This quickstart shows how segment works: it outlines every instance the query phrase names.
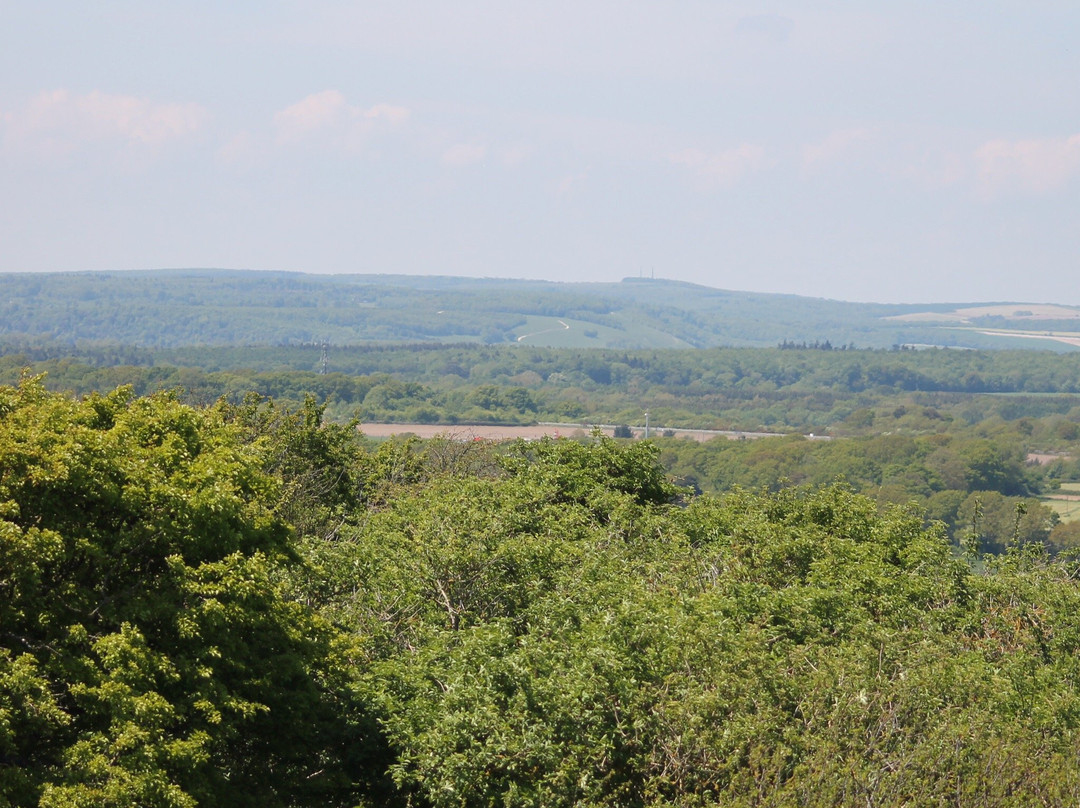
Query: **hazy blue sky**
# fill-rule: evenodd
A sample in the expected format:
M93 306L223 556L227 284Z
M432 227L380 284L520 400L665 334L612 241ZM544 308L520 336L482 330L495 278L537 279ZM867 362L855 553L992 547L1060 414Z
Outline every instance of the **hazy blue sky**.
M484 0L365 2L10 2L0 0L0 271L213 267L606 280L647 273L728 288L877 301L1010 300L1080 304L1080 2L952 0L770 2L595 0Z

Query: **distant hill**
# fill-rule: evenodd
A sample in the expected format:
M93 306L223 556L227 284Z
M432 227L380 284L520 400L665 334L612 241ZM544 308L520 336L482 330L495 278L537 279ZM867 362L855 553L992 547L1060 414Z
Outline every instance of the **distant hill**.
M311 275L299 273L205 269L0 275L0 343L13 344L100 342L161 348L200 345L246 345L482 342L556 347L620 349L798 345L877 347L932 345L977 348L1038 348L1066 351L1080 346L1080 308L1021 303L913 305L864 304L788 295L736 292L671 280L628 278L618 283L560 283L539 281L381 275Z

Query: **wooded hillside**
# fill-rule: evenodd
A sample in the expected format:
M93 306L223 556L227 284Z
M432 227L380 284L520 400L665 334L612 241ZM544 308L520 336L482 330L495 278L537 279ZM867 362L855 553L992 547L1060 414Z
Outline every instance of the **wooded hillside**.
M109 272L10 274L0 275L0 343L101 341L155 348L201 345L318 345L347 346L380 343L509 343L536 347L640 349L794 345L875 348L904 344L1073 351L1078 343L1049 337L1049 332L1072 334L1080 320L1080 308L1054 307L1054 319L1019 316L1044 308L1025 303L981 308L969 304L895 305L856 303L790 295L739 292L668 280L629 277L618 283L559 283L539 281L380 275L309 275L301 273L192 269Z

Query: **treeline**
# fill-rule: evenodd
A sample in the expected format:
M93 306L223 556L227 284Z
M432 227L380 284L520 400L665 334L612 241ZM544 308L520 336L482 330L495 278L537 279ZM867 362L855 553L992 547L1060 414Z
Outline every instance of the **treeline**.
M1074 457L1063 457L1044 465L1026 463L1028 445L1022 434L1002 424L954 434L909 435L892 434L823 441L808 440L801 437L739 441L716 439L706 443L666 438L658 438L663 466L676 480L699 491L718 493L737 488L776 491L789 486L823 486L841 480L880 504L915 504L925 512L927 519L941 522L954 546L961 547L977 538L982 552L1003 553L1011 542L1041 543L1054 553L1080 546L1080 524L1060 522L1057 513L1037 500L1038 495L1055 490L1062 480L1080 479L1080 465ZM1077 434L1070 430L1070 444L1075 445ZM1073 422L1063 422L1079 431Z
M105 391L126 384L138 395L174 390L187 403L207 405L221 398L237 404L250 392L274 399L284 406L298 407L310 396L328 407L335 420L346 421L354 417L363 421L444 424L470 423L533 424L542 411L536 395L525 388L486 385L450 390L408 381L383 373L367 376L291 371L269 372L205 372L197 369L165 366L143 367L124 366L94 367L64 360L50 360L26 365L21 356L0 357L0 383L11 384L28 375L44 374L44 384L51 389L82 394ZM566 417L566 407L561 407L547 417Z
M656 389L668 394L689 395L728 389L742 392L823 391L845 394L888 391L901 392L1080 394L1080 352L1067 354L1033 351L961 351L934 349L916 351L724 348L695 351L677 350L618 351L599 349L560 349L519 346L426 345L326 347L327 370L353 375L392 373L408 380L431 383L449 375L477 383L495 383L528 373L540 376L539 384ZM320 342L305 345L205 347L150 351L103 344L11 343L2 352L38 361L65 358L92 365L116 364L116 357L132 356L131 364L164 364L215 370L320 370L323 354Z
M388 443L367 451L351 427L326 424L314 401L292 412L256 399L192 409L166 394L140 398L125 390L73 400L30 382L0 390L0 785L0 801L13 806L145 805L376 806L845 806L1075 804L1080 797L1080 654L1078 564L1017 537L998 559L980 557L973 541L962 559L917 509L879 505L840 486L698 497L668 481L650 443L549 441L500 447L472 442Z
M445 423L483 422L522 423L531 419L576 422L639 423L648 409L656 426L854 434L886 428L928 431L954 429L993 417L1012 420L1058 416L1075 420L1080 414L1080 356L1025 352L924 351L911 352L750 349L626 352L466 346L352 349L328 349L325 375L320 346L185 349L132 356L105 346L83 345L69 356L57 346L0 355L0 379L13 383L25 367L48 374L51 387L82 393L131 382L138 392L181 386L195 401L204 402L253 390L299 405L305 392L314 392L336 420L358 413L363 420ZM478 407L474 389L494 386L505 405ZM909 415L893 425L881 414L903 409ZM384 387L369 402L365 399L375 386ZM115 361L132 361L134 365L113 366ZM515 405L528 394L528 406Z
M804 341L796 343L785 339L781 341L777 347L782 350L820 350L825 351L842 350L854 350L856 346L852 343L842 345L834 346L832 342L827 339L823 341L815 340L811 342ZM894 346L898 351L900 346Z

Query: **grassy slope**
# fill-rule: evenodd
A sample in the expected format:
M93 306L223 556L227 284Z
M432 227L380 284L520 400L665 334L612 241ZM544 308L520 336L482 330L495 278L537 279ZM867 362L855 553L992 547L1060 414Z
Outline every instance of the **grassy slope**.
M1056 511L1063 522L1068 522L1080 520L1080 500L1069 500L1062 497L1080 497L1080 483L1062 483L1060 489L1053 495L1042 497L1041 502Z

